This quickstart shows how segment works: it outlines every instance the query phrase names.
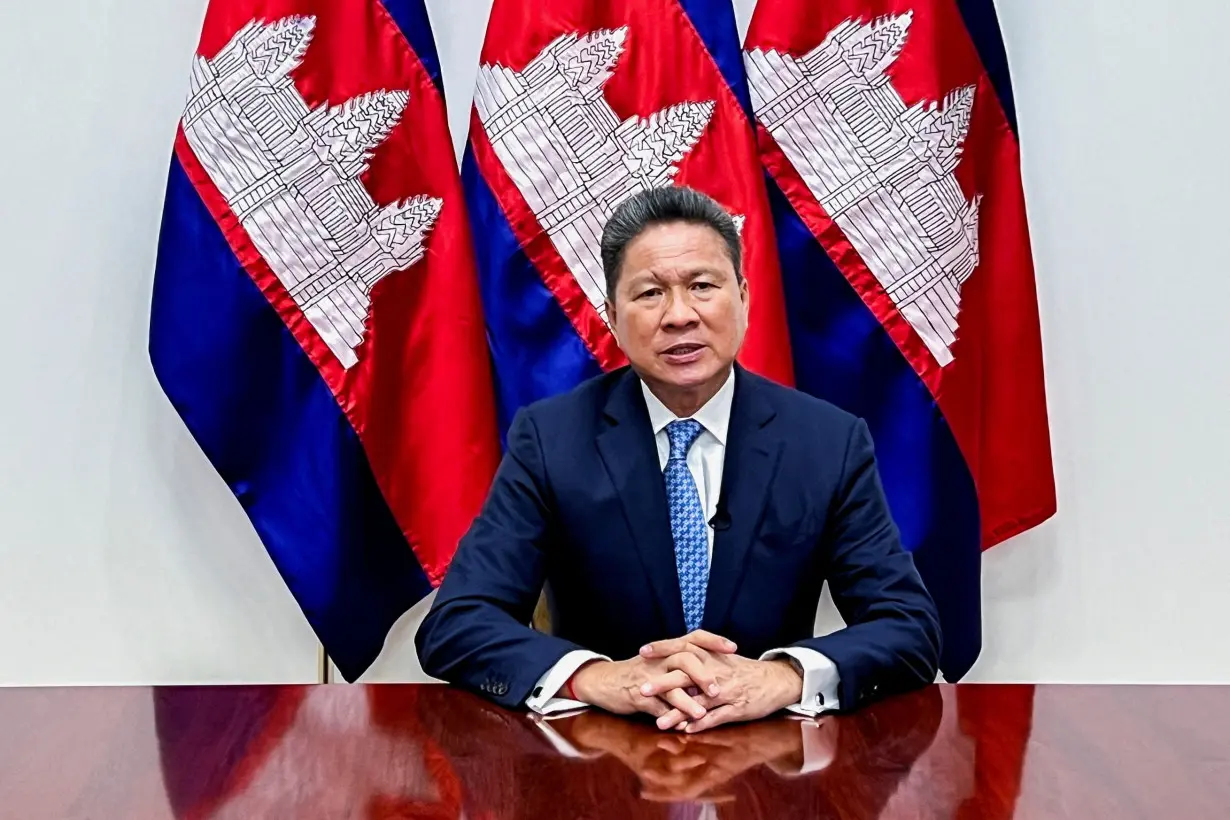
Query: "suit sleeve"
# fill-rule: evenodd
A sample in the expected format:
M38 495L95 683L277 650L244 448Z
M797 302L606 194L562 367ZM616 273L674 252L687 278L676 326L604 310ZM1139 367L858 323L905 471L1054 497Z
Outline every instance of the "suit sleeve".
M477 692L510 709L523 704L542 675L568 653L583 648L529 627L545 574L545 552L553 536L553 514L538 431L530 413L522 409L510 425L507 448L482 511L460 543L431 608L416 635L416 648L425 673Z
M840 679L839 700L843 711L853 710L882 697L935 682L941 646L941 637L936 606L916 570L912 556L904 550L884 495L876 465L872 442L866 424L860 419L852 428L841 479L829 524L826 574L835 604L848 626L832 634L798 643L823 654L836 664Z

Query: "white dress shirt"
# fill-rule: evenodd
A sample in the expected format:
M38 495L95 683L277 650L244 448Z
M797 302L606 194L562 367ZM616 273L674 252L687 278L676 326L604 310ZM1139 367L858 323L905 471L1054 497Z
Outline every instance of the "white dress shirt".
M719 391L692 416L704 428L688 451L687 463L697 488L706 520L711 521L715 515L721 489L726 444L734 392L734 369ZM809 716L838 709L839 674L835 665L828 657L814 650L801 647L786 647L765 652L759 660L792 657L802 669L803 683L801 701L788 707L792 711ZM555 695L582 664L594 659L611 660L604 656L585 650L577 650L565 655L539 679L526 702L530 709L540 714L548 714L585 707L585 703ZM654 435L661 469L665 470L671 450L666 425L680 419L661 402L642 380L641 385ZM712 525L706 529L711 566L714 541L714 531Z

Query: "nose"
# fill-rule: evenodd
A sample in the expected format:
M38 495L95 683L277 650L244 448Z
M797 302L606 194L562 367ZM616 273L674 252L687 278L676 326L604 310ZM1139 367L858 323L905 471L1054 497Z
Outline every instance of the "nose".
M665 327L675 329L688 326L698 322L699 318L695 308L687 297L687 290L681 292L672 288L668 293L661 324Z

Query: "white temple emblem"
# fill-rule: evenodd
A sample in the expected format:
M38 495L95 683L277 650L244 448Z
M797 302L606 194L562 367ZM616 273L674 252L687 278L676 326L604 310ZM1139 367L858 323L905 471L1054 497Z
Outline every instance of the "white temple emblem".
M620 203L639 191L671 185L679 163L698 142L715 110L713 101L680 103L643 118L618 119L601 92L622 52L628 28L598 30L584 36L565 34L554 40L519 73L499 65L482 64L479 71L475 99L476 111L496 154L594 308L606 322L604 280L598 244L606 221Z
M903 49L913 12L865 23L849 20L834 29L822 44L799 59L776 51L750 50L745 56L754 110L825 211L832 217L941 366L951 363L962 286L979 264L979 195L967 201L953 172L961 158L976 90L970 85L950 92L942 103L906 105L885 72Z
M383 208L377 206L360 180L376 147L382 143L400 119L409 98L408 91L373 91L335 106L309 107L288 75L303 62L315 25L314 16L292 16L270 23L251 21L213 59L195 58L182 126L193 151L269 266L342 365L348 369L358 362L356 350L363 340L373 286L388 274L406 269L424 257L423 241L440 213L442 200L421 195Z

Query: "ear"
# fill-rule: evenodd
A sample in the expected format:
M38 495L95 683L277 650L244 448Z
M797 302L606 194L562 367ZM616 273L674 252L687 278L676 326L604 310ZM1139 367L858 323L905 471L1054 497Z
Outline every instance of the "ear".
M605 299L605 306L607 314L609 330L619 345L619 340L618 333L616 329L617 325L617 316L616 307L614 301L609 298Z

